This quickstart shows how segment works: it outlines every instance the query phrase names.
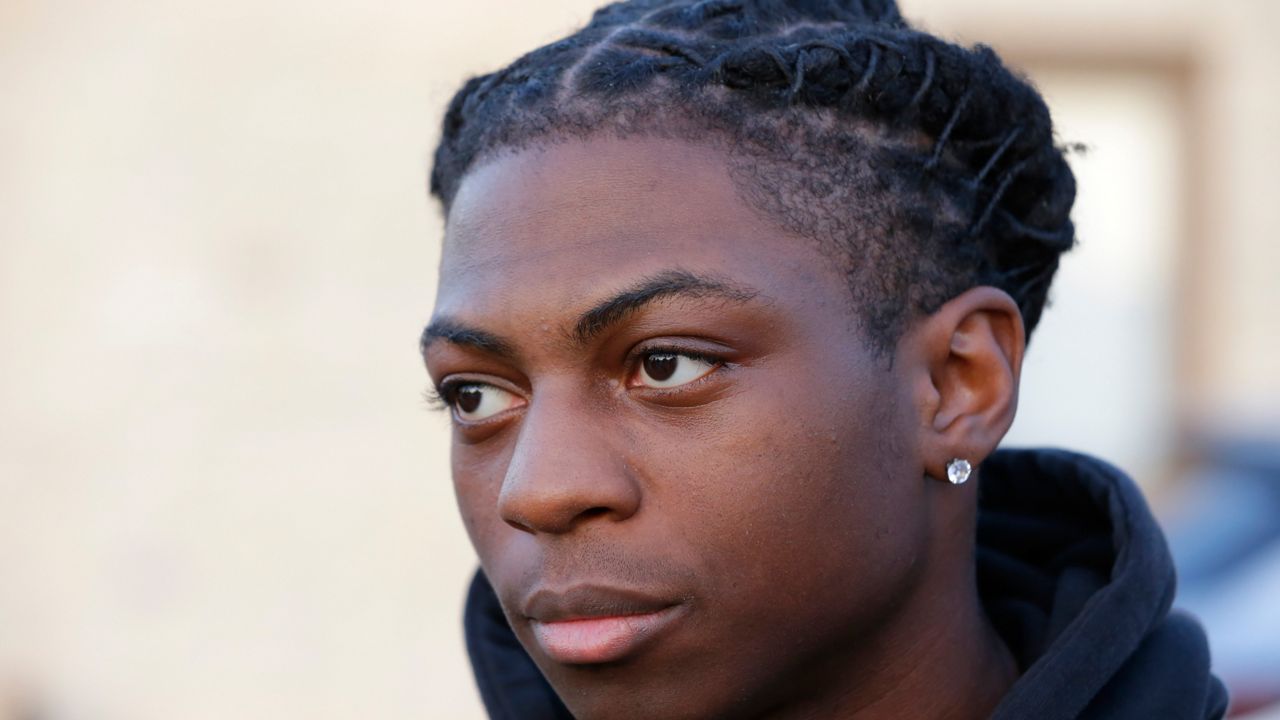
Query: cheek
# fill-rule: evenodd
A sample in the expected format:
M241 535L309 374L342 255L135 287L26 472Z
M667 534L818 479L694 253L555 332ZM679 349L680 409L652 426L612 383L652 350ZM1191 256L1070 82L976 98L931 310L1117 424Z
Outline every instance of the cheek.
M871 611L909 575L924 545L922 482L915 472L906 437L911 425L890 400L890 392L867 384L836 388L816 376L798 386L825 388L819 393L762 392L735 396L709 418L679 432L656 432L646 444L665 449L650 455L662 464L651 470L650 488L671 523L669 530L699 558L701 575L717 585L716 596L754 605L740 610L755 621L797 595L807 597L816 607L866 608Z
M451 452L451 467L455 496L463 523L474 548L482 560L491 555L506 526L496 511L502 479L505 475L509 452L484 452L478 448L455 443Z

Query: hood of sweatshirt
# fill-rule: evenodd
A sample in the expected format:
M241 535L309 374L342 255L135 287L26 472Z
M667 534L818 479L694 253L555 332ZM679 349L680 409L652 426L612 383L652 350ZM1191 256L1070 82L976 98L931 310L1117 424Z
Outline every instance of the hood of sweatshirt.
M1160 718L1167 720L1199 720L1224 717L1227 704L1225 688L1210 672L1207 640L1194 618L1170 608L1175 589L1175 576L1166 541L1135 484L1118 469L1088 456L1057 450L1000 450L981 465L977 538L977 580L985 609L1018 662L1022 673L991 716L997 719ZM491 719L560 720L572 718L514 636L485 577L477 571L468 595L464 617L467 645L480 692Z

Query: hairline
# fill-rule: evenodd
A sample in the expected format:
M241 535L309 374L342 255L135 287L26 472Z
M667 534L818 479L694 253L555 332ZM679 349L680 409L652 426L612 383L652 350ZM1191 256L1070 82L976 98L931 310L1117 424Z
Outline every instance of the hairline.
M799 240L812 242L816 250L850 274L851 312L880 357L891 361L896 342L916 320L928 313L914 307L914 297L902 297L904 310L891 327L879 327L874 299L859 296L860 290L852 280L863 260L856 255L867 247L867 240L851 232L834 238L801 226L795 221L797 214L832 218L834 214L810 207L793 208L790 218L777 210L777 185L788 185L798 194L803 192L786 178L770 182L768 174L789 166L797 172L817 176L819 171L802 167L792 159L791 146L737 142L749 127L716 126L704 117L689 117L679 111L688 107L690 100L657 88L646 93L644 103L593 111L579 110L571 99L568 107L551 107L544 124L539 129L524 128L478 151L456 183L450 198L439 197L446 221L452 203L467 178L485 166L521 153L543 151L567 144L601 139L659 139L685 143L721 154L735 193L758 219ZM829 108L793 107L760 112L757 120L769 123L774 130L796 133L821 133L825 136L848 139L865 151L848 157L847 167L870 171L893 162L896 153L919 152L927 140L866 118L845 119ZM908 199L891 188L880 188L871 200L881 199L891 204ZM953 216L960 211L953 205L937 208L940 216ZM866 188L845 188L841 191L859 191ZM921 285L918 276L912 285Z

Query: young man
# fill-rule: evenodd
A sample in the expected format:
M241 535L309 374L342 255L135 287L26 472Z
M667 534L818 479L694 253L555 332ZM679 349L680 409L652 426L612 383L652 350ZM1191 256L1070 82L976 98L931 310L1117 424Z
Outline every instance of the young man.
M466 634L482 696L493 718L1201 718L1223 715L1226 695L1208 671L1206 642L1193 620L1169 612L1174 577L1163 539L1132 482L1102 462L1063 452L995 451L1013 419L1026 334L1036 326L1060 253L1071 246L1074 185L1041 98L985 48L964 50L907 27L892 2L652 0L608 5L583 30L464 86L448 111L431 184L448 217L436 308L422 341L428 371L454 421L453 473L460 509L481 563L467 603Z

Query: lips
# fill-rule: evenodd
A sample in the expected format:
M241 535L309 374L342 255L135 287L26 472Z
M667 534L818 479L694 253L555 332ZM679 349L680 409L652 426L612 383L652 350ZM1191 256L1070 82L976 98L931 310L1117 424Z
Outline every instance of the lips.
M591 586L578 586L562 592L540 590L533 593L523 605L523 614L527 617L537 645L550 659L567 664L590 664L614 662L633 656L651 644L683 615L683 606L678 602L631 590Z

